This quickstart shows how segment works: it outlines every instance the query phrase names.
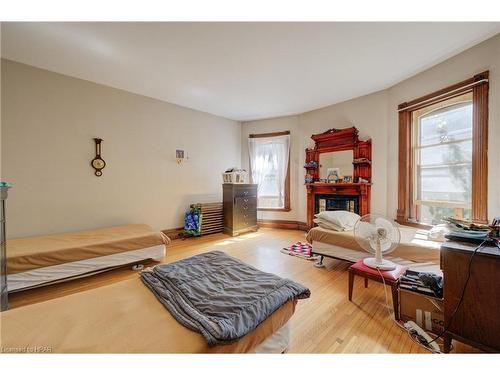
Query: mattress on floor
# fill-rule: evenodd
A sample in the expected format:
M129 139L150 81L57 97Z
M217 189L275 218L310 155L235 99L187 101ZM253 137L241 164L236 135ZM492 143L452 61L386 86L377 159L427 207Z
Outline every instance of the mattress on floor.
M59 298L2 312L1 327L2 347L4 351L10 348L47 348L48 351L60 353L240 353L252 351L286 324L295 311L296 300L292 300L283 305L265 320L254 330L233 344L209 347L202 335L186 328L176 321L138 277L133 279Z
M126 225L85 231L7 240L7 274L14 274L39 268L46 267L130 251L168 244L170 240L163 233L154 231L150 226L143 224Z
M427 231L404 226L400 226L401 238L401 242L394 251L390 253L391 257L406 259L418 263L432 263L439 264L440 260L440 248L441 242L429 240L427 235ZM326 229L319 227L314 227L308 233L306 238L309 243L319 242L325 244L329 244L344 248L362 252L368 254L355 240L353 231L340 232Z
M148 260L162 261L166 254L166 246L162 244L142 249L134 250L98 257L33 269L26 271L7 275L8 280L7 284L9 292L14 292L61 282L92 275L122 266L136 264Z

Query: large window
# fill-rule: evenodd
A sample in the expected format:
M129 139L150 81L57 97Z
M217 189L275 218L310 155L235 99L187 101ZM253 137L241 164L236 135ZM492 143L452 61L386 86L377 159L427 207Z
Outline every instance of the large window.
M409 102L399 104L399 151L398 204L397 219L401 224L432 225L440 223L444 217L452 217L482 223L487 223L487 183L488 115L488 72L484 72L465 81Z
M289 132L279 132L281 133L259 134L251 134L249 140L250 172L252 182L258 184L258 210L282 210L286 211L290 210L290 203L289 192L290 188L289 165L289 160L290 138Z
M459 219L471 220L472 161L472 92L459 97L450 99L443 102L414 111L412 120L413 142L414 203L416 207L415 214L415 219L419 222L432 225L440 223L443 217L453 217Z

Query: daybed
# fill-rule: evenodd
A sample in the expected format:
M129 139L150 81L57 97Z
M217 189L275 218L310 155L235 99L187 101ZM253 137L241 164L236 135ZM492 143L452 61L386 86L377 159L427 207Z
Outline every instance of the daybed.
M355 262L369 255L355 240L353 231L346 231L342 232L326 229L318 226L311 229L308 233L306 238L313 246L312 253L317 255L340 259ZM440 247L441 243L429 239L427 231L405 226L400 226L401 238L400 244L392 253L388 254L387 258L404 260L419 264L439 264L440 258Z
M161 260L165 255L165 245L171 241L163 233L154 231L150 226L143 224L128 225L77 232L7 240L7 262L8 288L9 292L35 287L67 279L91 274L122 265L137 263L148 259Z

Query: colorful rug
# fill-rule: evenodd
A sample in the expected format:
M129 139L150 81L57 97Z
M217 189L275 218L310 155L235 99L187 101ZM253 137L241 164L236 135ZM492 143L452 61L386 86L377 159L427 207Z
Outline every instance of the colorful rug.
M298 241L298 242L282 249L281 252L285 254L298 257L303 259L314 260L318 259L320 257L316 256L312 256L312 245L308 243L304 243L300 241Z

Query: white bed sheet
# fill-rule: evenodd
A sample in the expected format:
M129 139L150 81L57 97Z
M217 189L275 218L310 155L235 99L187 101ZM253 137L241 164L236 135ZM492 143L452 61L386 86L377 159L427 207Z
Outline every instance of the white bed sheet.
M87 276L117 267L150 259L161 261L166 253L166 245L157 245L151 247L109 255L72 262L46 267L39 268L23 272L8 275L8 291L13 292L62 281L79 277Z

